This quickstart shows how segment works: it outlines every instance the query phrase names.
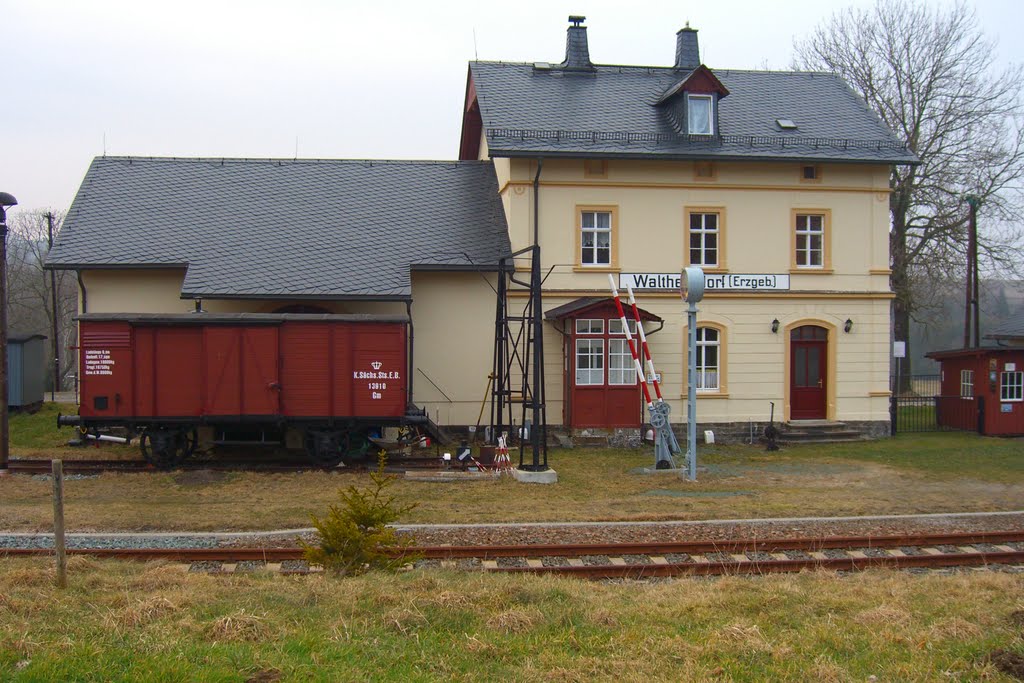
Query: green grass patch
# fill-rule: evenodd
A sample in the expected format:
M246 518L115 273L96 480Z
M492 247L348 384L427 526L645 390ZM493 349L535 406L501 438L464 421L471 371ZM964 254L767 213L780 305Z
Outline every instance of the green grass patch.
M265 574L220 576L190 575L177 566L160 563L140 564L72 558L69 590L53 589L51 569L42 559L0 562L0 679L7 681L266 680L482 681L705 680L758 681L904 681L969 680L1011 681L988 660L994 650L1022 651L1020 624L1024 576L985 572L946 576L877 571L842 577L824 573L642 583L590 583L554 577L525 577L417 571L339 579L323 576L291 578Z
M400 521L414 523L584 521L618 521L825 516L1018 510L1024 501L1024 447L1021 440L981 437L972 433L904 434L892 439L839 444L790 446L771 454L760 447L737 444L699 445L698 482L689 482L670 472L641 473L654 464L653 449L552 449L549 460L558 473L558 483L550 486L520 484L509 478L441 483L399 480L393 489L400 502L418 504ZM341 486L365 482L367 475L342 472L265 473L241 471L214 475L200 472L109 474L66 481L66 516L69 530L201 530L309 527L311 513L322 516ZM112 445L79 449L44 447L71 434L71 430L55 430L56 405L34 415L18 415L11 428L17 457L138 458L136 447ZM0 478L0 530L48 529L52 518L51 483L25 476ZM304 454L295 452L296 462L304 462Z
M57 429L57 414L78 414L74 404L42 403L41 408L35 412L19 411L10 413L9 421L11 436L10 444L12 449L50 449L63 446L74 434L74 430L67 428Z
M798 459L838 459L877 463L943 478L969 477L992 481L1020 481L1024 476L1024 440L986 437L967 432L943 432L920 434L899 434L895 438L859 443L845 443L826 445L815 448L788 448L785 455Z

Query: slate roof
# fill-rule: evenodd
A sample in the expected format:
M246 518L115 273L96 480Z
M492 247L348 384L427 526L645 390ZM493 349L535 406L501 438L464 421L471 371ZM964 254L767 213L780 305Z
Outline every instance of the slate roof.
M566 72L556 66L537 70L532 64L476 61L469 64L491 156L523 156L527 155L572 156L694 158L800 160L890 163L917 163L917 157L905 147L841 78L828 73L719 70L713 72L731 94L719 100L719 137L689 136L676 129L668 105L655 106L661 96L690 73L672 68L599 65L590 73ZM775 122L780 118L793 120L799 126L797 131L782 131Z
M1024 341L1024 314L1020 314L1012 318L993 328L992 331L984 336L987 339Z
M49 268L187 267L181 296L219 298L401 299L410 297L410 268L451 269L491 267L510 250L507 226L491 162L209 159L102 157L93 160L45 265Z

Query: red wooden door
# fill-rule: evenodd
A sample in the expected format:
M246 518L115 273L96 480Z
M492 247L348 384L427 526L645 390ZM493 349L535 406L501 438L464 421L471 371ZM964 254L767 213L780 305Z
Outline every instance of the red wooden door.
M642 402L631 355L619 319L588 318L571 320L573 333L570 340L567 384L571 385L570 408L570 425L575 428L593 427L604 428L639 428L642 420Z
M280 391L278 361L278 330L277 326L255 327L227 326L211 326L205 328L206 372L205 382L206 414L226 416L270 416L280 414Z
M790 419L825 419L827 414L826 406L827 386L827 329L817 326L809 325L796 328L791 331L790 348L791 352L790 365Z

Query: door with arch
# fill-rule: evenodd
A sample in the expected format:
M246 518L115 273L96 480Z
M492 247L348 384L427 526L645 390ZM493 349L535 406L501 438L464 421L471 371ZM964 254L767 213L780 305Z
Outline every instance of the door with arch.
M828 332L826 328L814 325L804 325L790 330L790 420L824 419L827 417L828 345Z

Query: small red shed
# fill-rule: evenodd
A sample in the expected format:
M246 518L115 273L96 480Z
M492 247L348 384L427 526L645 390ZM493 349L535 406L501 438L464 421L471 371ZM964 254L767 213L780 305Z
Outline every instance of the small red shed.
M941 362L941 398L946 401L964 400L978 401L977 412L938 409L937 419L940 425L963 429L975 429L984 435L1007 436L1024 436L1024 314L1000 326L984 338L991 344L977 348L933 352L925 355Z

